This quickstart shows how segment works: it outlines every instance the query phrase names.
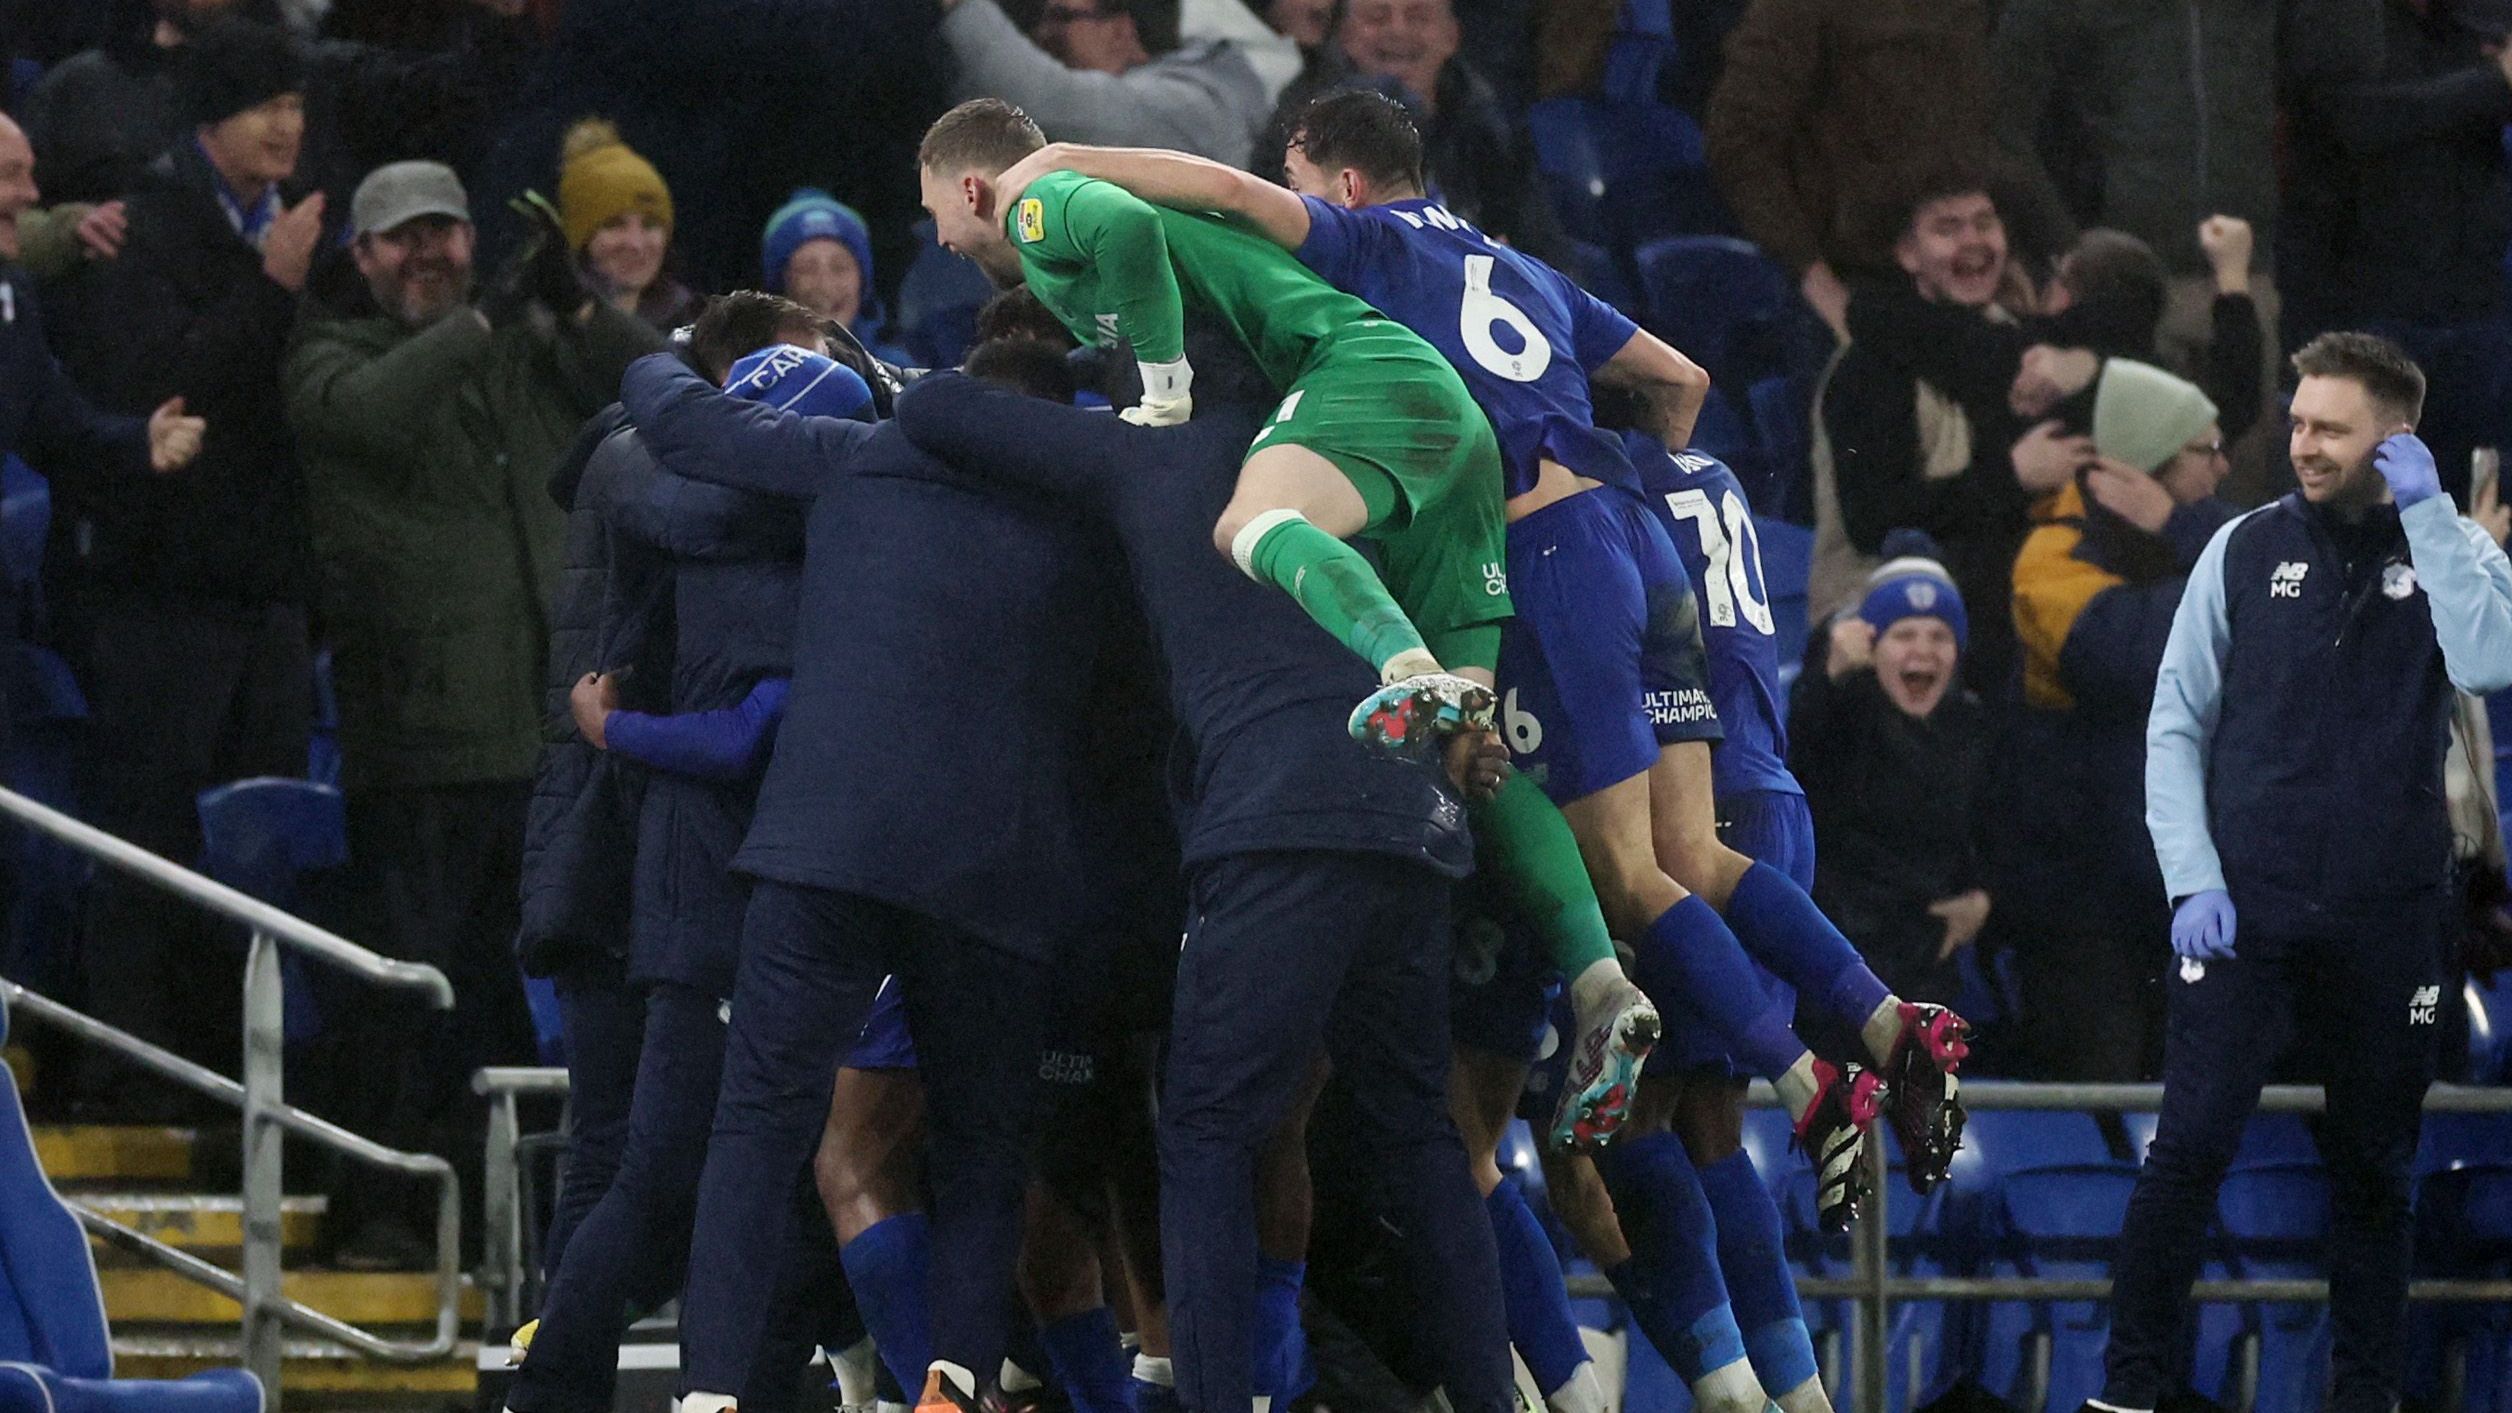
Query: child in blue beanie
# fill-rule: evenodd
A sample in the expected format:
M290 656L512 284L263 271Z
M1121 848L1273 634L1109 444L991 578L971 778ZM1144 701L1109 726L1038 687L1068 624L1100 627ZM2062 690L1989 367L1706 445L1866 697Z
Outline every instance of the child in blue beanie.
M1788 762L1805 790L1817 834L1815 898L1889 988L1906 999L1951 1003L1961 987L1959 953L1977 939L1992 910L1981 846L1988 734L1983 706L1959 681L1969 622L1962 597L1925 536L1897 530L1857 609L1837 618L1791 692Z
M878 359L904 367L914 360L888 340L885 314L874 285L874 268L868 228L857 211L817 188L800 188L770 216L762 240L762 271L765 290L788 297L847 328Z

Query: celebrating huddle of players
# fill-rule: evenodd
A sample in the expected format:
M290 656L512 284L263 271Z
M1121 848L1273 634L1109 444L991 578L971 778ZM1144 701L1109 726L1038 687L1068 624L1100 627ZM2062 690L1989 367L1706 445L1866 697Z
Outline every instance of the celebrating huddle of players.
M1827 1409L1766 1191L1736 1139L1746 1079L1769 1078L1789 1107L1827 1225L1847 1225L1863 1196L1860 1146L1885 1117L1921 1191L1940 1181L1960 1139L1961 1019L1893 997L1807 897L1814 850L1806 802L1785 768L1772 627L1748 505L1727 468L1685 449L1709 379L1681 354L1555 272L1460 223L1424 191L1420 138L1400 106L1354 92L1312 104L1288 138L1288 189L1178 153L1051 146L1018 108L979 99L940 118L919 151L923 196L943 245L1033 296L1083 346L1131 349L1141 394L1115 417L1075 407L1043 330L995 331L963 371L917 379L881 423L808 416L800 391L747 402L662 356L632 368L622 399L644 445L669 470L810 502L790 699L739 868L756 878L721 1033L713 1138L682 1205L684 1411L781 1407L777 1380L751 1376L814 1220L813 1161L857 1307L884 1369L925 1413L1024 1406L1051 1379L1076 1408L1238 1412L1305 1391L1297 1302L1310 1221L1305 1129L1330 1073L1402 1254L1419 1352L1457 1410L1515 1409L1514 1349L1554 1410L1602 1409L1550 1243L1494 1157L1520 1106L1545 1138L1555 1206L1705 1410ZM832 792L909 822L947 793L967 832L934 849L866 843L935 882L903 891L871 865L791 868L796 829ZM850 1051L885 973L884 1019L920 1066L921 1116L838 1074L897 1068ZM570 1314L564 1268L510 1401L522 1413L577 1405L542 1355ZM927 1129L922 1174L868 1213L861 1148ZM1863 1043L1866 1063L1819 1059L1792 1030L1799 999ZM755 372L772 382L819 366L791 356Z

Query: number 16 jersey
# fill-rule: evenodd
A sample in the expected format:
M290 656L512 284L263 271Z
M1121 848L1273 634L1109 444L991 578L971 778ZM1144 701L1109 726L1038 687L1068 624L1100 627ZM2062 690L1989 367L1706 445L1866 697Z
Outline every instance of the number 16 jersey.
M1595 430L1588 378L1638 332L1634 322L1540 261L1493 241L1429 199L1406 200L1352 211L1306 196L1312 226L1296 257L1331 284L1362 299L1431 343L1457 371L1493 425L1501 449L1507 498L1533 488L1540 458L1549 458L1584 476L1639 492L1638 477L1615 437Z

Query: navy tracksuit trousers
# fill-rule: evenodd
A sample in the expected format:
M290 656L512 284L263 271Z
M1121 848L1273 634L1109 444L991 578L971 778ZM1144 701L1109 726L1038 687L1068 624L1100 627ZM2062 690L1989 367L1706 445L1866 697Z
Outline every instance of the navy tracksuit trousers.
M614 1179L580 1223L565 1260L555 1265L537 1335L506 1401L518 1413L606 1413L613 1405L617 1352L625 1328L636 1312L653 1308L679 1290L687 1267L699 1178L717 1102L727 1031L718 999L701 988L666 981L650 990L624 1147ZM776 1280L760 1282L771 1300L774 1325L752 1351L738 1392L742 1407L770 1413L796 1407L801 1375L814 1345L842 1317L845 1286L834 1243L805 1158L803 1165L787 1169L782 1187L795 1239L775 1255Z
M541 1254L544 1276L554 1278L575 1229L608 1189L620 1165L629 1132L631 1101L645 1026L646 1005L641 989L628 983L619 962L606 958L574 966L553 977L566 1042L569 1082L565 1162Z
M1295 1100L1321 1047L1353 1091L1362 1141L1404 1234L1408 1288L1419 1293L1423 1340L1459 1413L1491 1413L1516 1407L1494 1242L1447 1105L1450 881L1438 872L1388 856L1317 851L1236 854L1195 866L1191 880L1193 918L1180 962L1158 1134L1163 1252L1179 1398L1193 1413L1242 1413L1252 1404L1251 1350L1258 1266L1255 1193L1256 1155Z
M775 1287L761 1273L774 1271L793 1229L790 1179L810 1160L824 1125L836 1069L855 1043L884 974L899 976L927 1097L931 1230L931 1306L934 1355L986 1379L999 1369L1008 1335L1049 985L1046 966L987 945L963 931L862 895L761 880L747 908L720 1093L704 1158L682 1322L683 1392L737 1393L768 1328Z
M2399 1401L2401 1338L2412 1241L2411 1166L2418 1142L2422 1098L2434 1075L2442 931L2439 903L2402 906L2388 926L2314 935L2281 934L2240 926L2231 960L2176 962L2167 974L2168 1025L2164 1098L2157 1131L2129 1205L2114 1271L2113 1311L2103 1402L2119 1408L2152 1409L2173 1387L2190 1288L2208 1254L2218 1189L2260 1093L2290 1051L2302 1060L2306 1078L2327 1086L2327 1113L2316 1134L2331 1181L2329 1260L2334 1338L2332 1413L2387 1413Z

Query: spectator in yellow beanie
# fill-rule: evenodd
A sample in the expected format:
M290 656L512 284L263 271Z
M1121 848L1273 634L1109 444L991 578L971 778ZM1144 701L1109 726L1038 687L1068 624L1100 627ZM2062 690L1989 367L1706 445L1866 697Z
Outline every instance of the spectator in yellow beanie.
M694 319L697 295L665 274L674 216L670 191L654 166L625 143L615 126L600 118L586 118L569 129L561 146L558 201L562 225L592 284L611 304L666 332Z

